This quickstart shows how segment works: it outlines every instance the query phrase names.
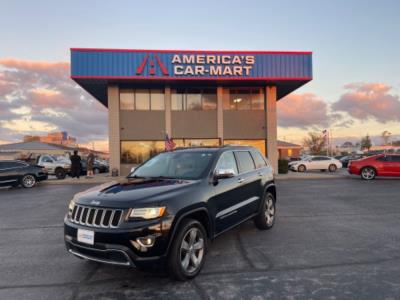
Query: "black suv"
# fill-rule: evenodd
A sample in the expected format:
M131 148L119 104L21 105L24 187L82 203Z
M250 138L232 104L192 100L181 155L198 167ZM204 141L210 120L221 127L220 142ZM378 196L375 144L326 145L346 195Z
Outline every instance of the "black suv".
M48 174L43 167L34 165L30 165L24 161L14 160L0 160L0 186L16 186L21 185L25 188L31 188L35 186L37 182L45 180L48 178Z
M199 273L204 263L208 240L212 240L222 233L247 220L252 219L257 227L264 230L272 228L275 220L276 191L273 176L273 170L267 161L256 148L241 146L226 146L217 148L200 148L182 149L161 153L147 161L132 172L124 183L114 182L96 187L77 194L70 202L68 213L65 218L65 239L67 250L79 258L125 266L148 267L166 262L167 269L174 278L181 280L193 278Z

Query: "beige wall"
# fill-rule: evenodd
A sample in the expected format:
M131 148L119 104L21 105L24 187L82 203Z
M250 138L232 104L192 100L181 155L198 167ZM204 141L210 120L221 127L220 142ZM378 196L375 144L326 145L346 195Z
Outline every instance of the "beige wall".
M217 125L217 110L211 110L209 111L172 111L172 137L177 138L218 138Z
M225 139L266 139L268 156L276 172L278 155L277 142L276 95L276 87L265 87L266 99L266 111L241 111L223 110L223 98L226 94L224 88L218 87L217 91L218 101L217 110L209 111L171 111L170 88L165 87L165 111L119 111L119 90L117 86L109 86L108 91L110 152L110 169L117 167L122 175L128 174L132 165L120 165L120 140L164 140L166 132L174 138L221 138L221 142Z
M247 111L225 110L223 113L224 122L223 127L223 133L224 139L265 139L265 115L264 111Z
M128 111L122 110L120 113L120 123L121 131L120 135L121 140L164 140L165 136L165 111Z

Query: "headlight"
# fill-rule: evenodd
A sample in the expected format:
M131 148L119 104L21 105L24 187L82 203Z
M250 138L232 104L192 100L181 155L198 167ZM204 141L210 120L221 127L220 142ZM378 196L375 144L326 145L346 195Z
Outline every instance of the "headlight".
M68 210L68 214L70 218L72 215L72 213L74 209L75 205L75 201L73 200L71 200L69 204Z
M132 209L129 215L130 218L135 218L152 219L160 217L164 214L165 210L165 207L151 207L149 208L136 208Z

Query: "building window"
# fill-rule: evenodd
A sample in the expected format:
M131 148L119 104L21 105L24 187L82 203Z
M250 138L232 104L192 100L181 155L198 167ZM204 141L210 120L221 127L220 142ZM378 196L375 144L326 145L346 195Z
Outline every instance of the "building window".
M121 90L120 95L120 109L123 110L134 110L134 90L130 89L124 89L126 90Z
M174 139L174 141L177 147L198 147L202 146L209 147L219 146L220 144L220 139L216 138L217 139Z
M164 110L165 108L164 94L163 90L151 90L150 93L150 97L151 103L150 108L151 106L151 110Z
M172 110L178 111L193 110L216 110L217 106L217 98L216 89L180 89L176 90L171 90L171 104Z
M165 150L165 141L121 141L121 163L126 164L140 164L157 154Z
M165 105L164 94L163 90L135 89L120 89L120 109L123 110L165 110Z
M228 140L224 140L224 145L242 145L251 146L256 148L264 155L266 155L266 151L265 145L266 141L264 139L258 140L230 140L226 139Z
M121 141L121 164L140 164L157 154L165 151L165 141L159 141ZM220 139L173 139L177 147L216 146L220 145Z
M224 97L224 110L264 110L264 96L263 89L259 88L253 88L251 89L229 89L229 95Z

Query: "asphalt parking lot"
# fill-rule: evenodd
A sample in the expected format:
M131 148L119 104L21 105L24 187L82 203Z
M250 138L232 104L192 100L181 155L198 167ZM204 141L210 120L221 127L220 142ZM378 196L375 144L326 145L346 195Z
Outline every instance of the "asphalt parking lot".
M184 283L171 281L168 276L161 272L146 273L131 269L86 262L69 255L64 249L62 221L69 201L74 193L86 189L90 185L42 185L30 190L22 189L0 190L0 299L192 299L335 299L399 299L400 292L400 180L384 179L368 182L353 178L344 179L278 180L278 217L276 225L271 231L261 232L248 222L220 237L210 245L205 267L197 279Z

